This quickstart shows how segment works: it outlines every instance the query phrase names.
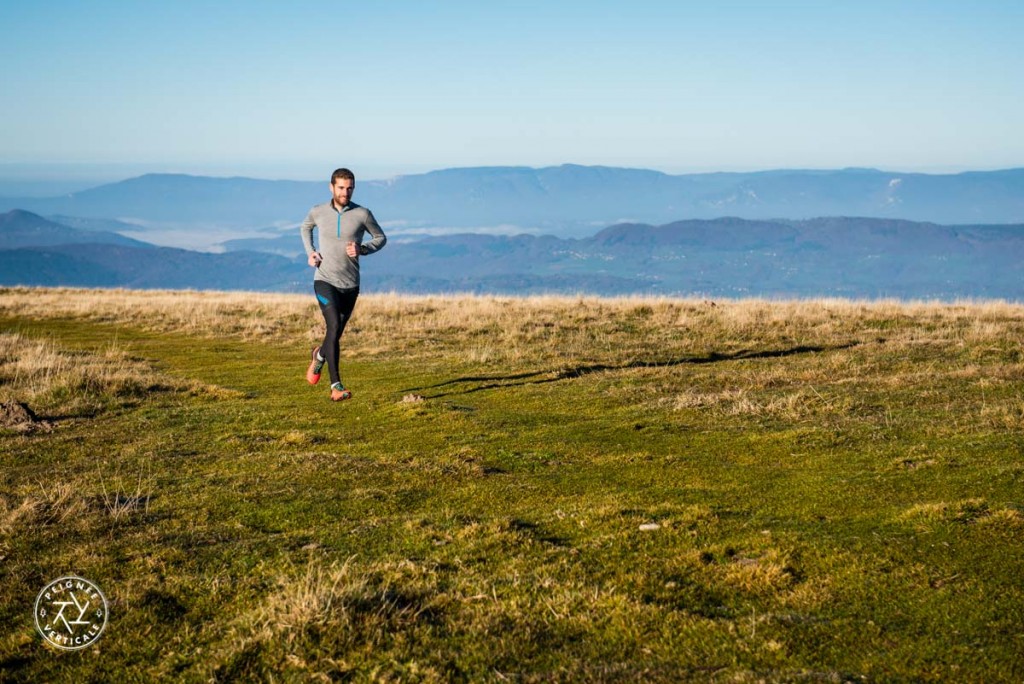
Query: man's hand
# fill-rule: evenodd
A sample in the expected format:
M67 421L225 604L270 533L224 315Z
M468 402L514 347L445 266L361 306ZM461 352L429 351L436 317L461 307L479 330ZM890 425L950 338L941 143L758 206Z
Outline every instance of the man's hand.
M321 264L322 260L322 255L318 252L313 251L309 256L307 262L309 266L316 268Z
M346 246L346 253L350 258L355 258L359 255L357 244L353 241L349 241Z

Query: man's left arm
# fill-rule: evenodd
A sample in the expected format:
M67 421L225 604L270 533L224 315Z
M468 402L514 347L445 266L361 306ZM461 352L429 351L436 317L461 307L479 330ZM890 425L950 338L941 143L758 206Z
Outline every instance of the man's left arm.
M360 247L360 254L365 255L378 251L383 248L386 243L386 236L370 210L366 209L366 219L364 225L366 231L370 233L372 238L369 242L363 243Z

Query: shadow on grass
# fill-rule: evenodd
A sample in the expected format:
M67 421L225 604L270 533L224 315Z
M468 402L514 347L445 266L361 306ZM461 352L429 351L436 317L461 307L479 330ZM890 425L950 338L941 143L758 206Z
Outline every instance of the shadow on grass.
M623 364L600 364L582 365L565 369L527 372L507 375L471 376L457 378L432 385L405 389L401 392L410 392L440 389L465 383L488 383L465 389L453 389L423 396L427 399L435 399L453 395L466 394L492 389L530 385L544 384L574 379L593 373L644 368L664 368L691 364L695 365L739 360L780 358L802 354L844 350L857 346L860 342L850 342L845 344L830 346L807 346L803 345L781 350L742 350L731 353L710 352L707 356L662 360L636 360Z

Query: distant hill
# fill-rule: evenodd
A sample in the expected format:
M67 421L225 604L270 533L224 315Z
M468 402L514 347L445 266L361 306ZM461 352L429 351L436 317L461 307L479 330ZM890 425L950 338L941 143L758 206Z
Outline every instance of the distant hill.
M898 220L842 217L801 220L757 221L734 218L689 220L660 225L634 223L616 224L583 239L530 235L511 236L468 234L437 236L414 241L392 240L383 251L363 258L363 288L366 292L391 290L415 293L471 292L513 294L561 293L792 297L837 296L855 298L893 297L910 299L1001 298L1024 302L1024 225L942 225ZM297 235L278 238L284 255L243 250L214 254L177 249L87 244L0 250L0 284L107 286L278 291L308 291L313 274L305 262Z
M397 234L407 228L480 229L514 225L521 232L550 233L565 237L583 237L601 226L627 221L660 225L679 218L708 219L726 215L759 220L776 218L805 219L817 216L860 216L953 224L1024 223L1024 169L938 175L859 169L817 171L801 170L671 175L649 170L564 165L537 169L525 167L488 167L453 169L403 176L387 181L358 181L356 198ZM328 200L327 181L303 182L151 174L59 197L0 200L0 209L24 208L38 213L144 222L151 225L203 225L240 229L301 221L310 206Z
M684 295L809 297L814 296L930 298L950 299L972 297L1024 300L1024 225L975 225L953 226L869 218L823 218L801 221L753 221L736 218L689 220L662 225L624 224L612 226L587 239L562 239L550 236L510 236L460 235L440 236L386 247L365 270L376 279L405 284L409 289L420 290L419 283L430 282L423 290L516 292L515 281L528 291L588 292L609 295L636 293Z
M139 247L152 247L147 243L132 239L113 232L82 230L48 220L36 214L22 210L13 210L0 215L0 249L8 249L24 247L42 247L73 244L94 243Z
M170 226L178 224L205 224L238 228L269 224L282 220L301 221L308 209L315 203L328 200L328 182L273 181L243 178L218 178L171 174L149 174L116 183L53 198L0 199L0 210L14 205L44 214L57 214L88 218L114 219Z
M83 244L0 250L0 285L58 285L96 287L111 287L272 291L297 291L308 287L312 276L304 261L291 260L275 255L250 252L234 252L227 254L213 254L161 247L143 248L113 245Z

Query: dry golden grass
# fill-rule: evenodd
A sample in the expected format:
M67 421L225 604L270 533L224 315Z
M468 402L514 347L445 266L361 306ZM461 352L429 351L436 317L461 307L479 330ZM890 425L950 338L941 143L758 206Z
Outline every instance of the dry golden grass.
M7 496L0 495L0 539L11 534L19 527L26 527L32 524L36 518L39 502L36 498L28 497L17 503L9 500Z
M315 657L299 658L296 653L315 653L326 642L337 652L359 652L359 644L389 644L394 633L416 627L422 616L442 609L449 599L439 588L437 573L421 564L406 560L359 564L351 557L346 563L325 565L313 560L299 576L282 575L261 604L234 621L220 655L228 664L212 674L216 678L240 676L249 679L257 674L247 669L247 654L256 651L269 651L277 674L306 681L334 681L352 671L354 662L325 653ZM420 681L444 681L443 676L431 667L417 673Z
M972 498L953 502L941 502L917 504L905 511L901 516L901 520L924 523L949 522L964 523L973 523L997 526L1018 526L1024 523L1024 516L1016 509L1002 507L994 508L983 498Z
M82 318L98 322L129 323L144 329L179 332L194 335L233 335L248 339L272 337L305 317L296 295L255 294L247 293L102 289L32 288L0 289L0 313L35 318Z
M236 396L237 392L193 381L183 381L162 376L146 363L132 358L115 340L97 353L65 350L52 341L29 338L14 332L0 332L0 404L11 405L16 402L29 404L35 409L42 408L52 414L64 416L94 412L113 402L132 401L152 392L182 391L213 396Z
M1024 306L999 301L947 303L824 299L797 301L744 300L714 302L683 299L636 297L611 298L555 296L516 297L368 294L361 297L345 339L345 354L358 355L380 353L419 357L454 354L470 363L522 361L540 356L577 362L623 357L623 348L638 361L659 355L667 359L678 353L743 353L753 341L760 347L831 346L884 342L907 349L931 345L967 348L980 359L1011 341L1018 344L1024 337ZM0 288L0 315L35 318L80 318L195 336L270 341L319 340L323 323L311 295L227 292L87 290L54 288Z
M834 425L856 416L890 425L894 408L880 391L919 388L922 400L939 399L937 387L953 385L999 398L972 406L970 418L1004 431L1024 428L1024 403L1007 395L1024 371L1024 306L999 301L943 303L823 299L799 301L737 300L710 301L636 297L609 299L578 297L418 296L378 294L362 296L343 340L342 353L348 357L400 358L477 369L491 367L531 374L531 380L557 379L607 371L630 375L632 383L612 391L628 394L631 401L657 408L714 415L724 421L755 420ZM313 345L323 334L323 323L313 298L306 295L248 293L13 288L0 291L0 316L86 319L162 333L297 346ZM124 373L118 368L131 362L114 346L94 362L84 357L70 357L43 344L6 336L0 350L0 399L16 394L24 400L62 383L75 402L100 390L119 397L141 392L153 376L135 367ZM785 364L711 364L698 376L689 371L709 360L766 358L787 357ZM930 431L956 431L963 409L948 423L936 422ZM13 347L35 344L12 359ZM914 362L940 356L950 362ZM409 411L422 411L420 404L409 402ZM210 387L192 389L209 393L221 391ZM303 441L302 435L292 435L284 441Z
M0 333L0 402L23 401L46 405L60 402L64 403L62 412L92 408L105 398L138 396L148 391L168 388L146 364L133 360L115 343L108 346L99 354L66 351L49 341L27 338L15 333Z
M108 478L95 472L73 476L63 474L45 482L39 481L6 494L0 494L0 557L3 540L21 530L50 526L77 530L92 529L105 522L121 522L141 513L147 513L154 486L150 479L139 475L133 478L125 478L118 475Z
M771 593L788 589L795 584L796 573L787 554L776 549L769 549L757 557L736 557L726 566L724 577L726 583L741 591L754 594Z
M682 411L697 410L731 420L751 416L764 420L812 421L854 415L883 415L891 409L883 401L865 404L863 389L921 387L922 398L935 391L936 372L961 386L992 392L1006 390L1024 373L1024 306L999 301L944 303L824 299L800 301L737 300L710 301L636 297L609 299L578 297L419 296L380 294L362 296L342 343L345 356L436 360L448 365L491 366L567 377L610 370L630 372L642 380L629 389L636 401ZM12 288L0 291L0 316L78 318L195 337L238 339L266 343L311 345L322 337L323 323L313 298L306 295L247 293ZM37 346L12 362L9 351L0 350L0 377L6 382L0 396L23 383L45 387L53 376L90 373L90 367L35 342ZM796 354L787 364L755 364L741 372L729 367L704 375L704 384L680 384L680 368L712 359L769 357ZM136 372L120 373L116 367L125 361L115 347L104 354L108 367L94 379L67 379L62 382L106 385L111 392L131 394ZM1024 428L1024 403L1003 400L978 406L980 417L996 429ZM937 354L956 360L937 369L924 363L900 363L904 359ZM817 351L826 352L812 362L797 361ZM8 349L22 342L7 338Z

